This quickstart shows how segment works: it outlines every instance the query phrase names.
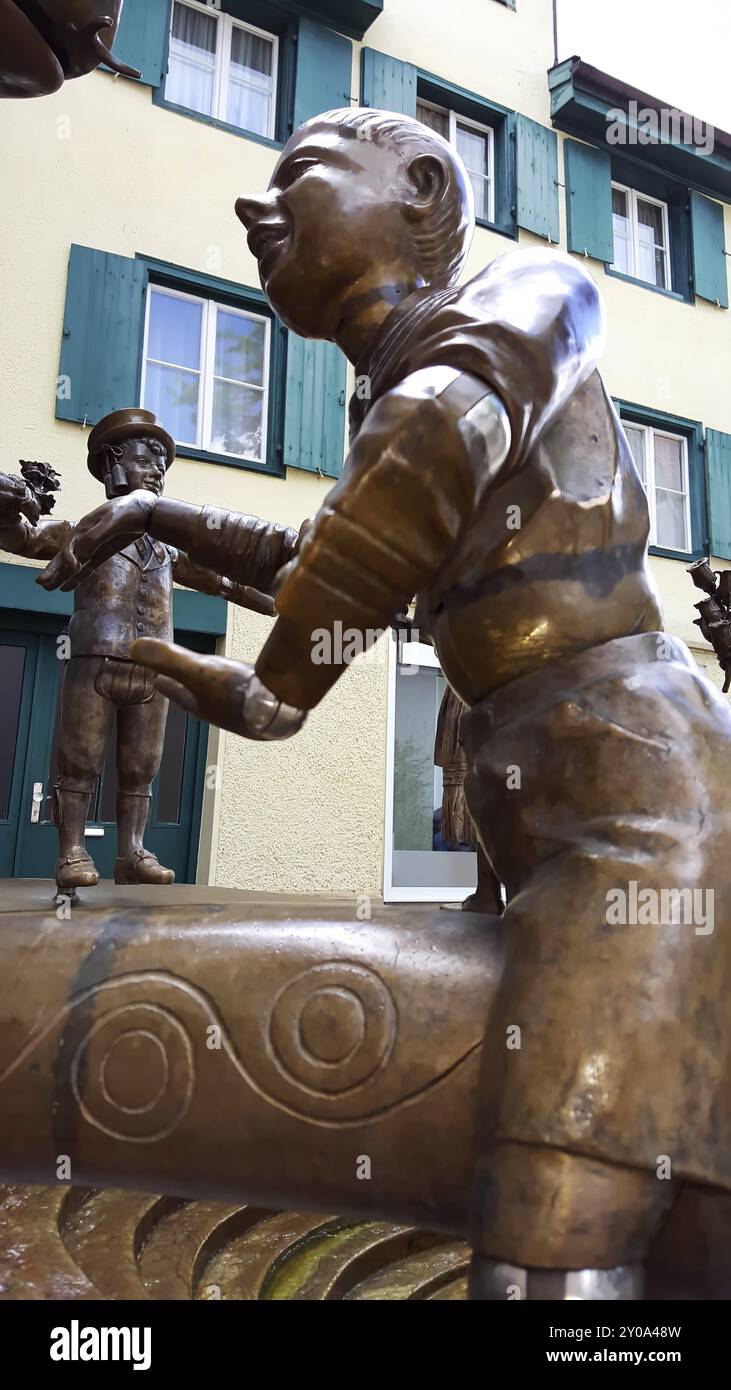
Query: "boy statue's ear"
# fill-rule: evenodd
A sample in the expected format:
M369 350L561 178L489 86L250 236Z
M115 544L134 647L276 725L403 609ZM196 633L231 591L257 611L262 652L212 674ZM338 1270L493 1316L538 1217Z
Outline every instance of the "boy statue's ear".
M430 216L444 199L449 186L449 172L445 161L435 154L425 153L412 158L408 166L408 178L416 192L416 198L406 201L406 215L412 220L421 220Z

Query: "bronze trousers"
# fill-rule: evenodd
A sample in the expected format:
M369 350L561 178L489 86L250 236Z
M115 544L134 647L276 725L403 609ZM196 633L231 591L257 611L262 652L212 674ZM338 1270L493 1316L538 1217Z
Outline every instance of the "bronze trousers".
M482 1200L498 1150L526 1145L670 1178L731 1188L731 752L731 708L699 672L684 645L661 632L621 638L516 679L464 714L460 734L470 758L466 797L483 846L506 890L504 973L488 1020L477 1124L476 1221L484 1237L492 1219Z
M119 792L129 795L148 796L161 762L168 700L155 689L152 674L144 668L117 658L82 656L69 658L64 673L58 760L58 786L66 791L91 792L102 769L109 735L115 715L117 723L117 768Z

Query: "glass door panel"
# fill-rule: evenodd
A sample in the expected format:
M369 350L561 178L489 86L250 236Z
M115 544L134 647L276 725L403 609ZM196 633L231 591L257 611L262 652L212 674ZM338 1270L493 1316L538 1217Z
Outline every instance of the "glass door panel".
M447 847L441 837L442 769L434 765L434 749L438 715L447 685L432 647L417 642L398 645L391 638L389 685L388 795L384 895L386 901L461 901L475 889L477 878L477 855L472 849Z
M0 634L0 877L13 876L19 821L22 814L32 815L32 805L23 805L23 789L28 739L28 724L32 702L38 643L38 638L34 635L2 630Z

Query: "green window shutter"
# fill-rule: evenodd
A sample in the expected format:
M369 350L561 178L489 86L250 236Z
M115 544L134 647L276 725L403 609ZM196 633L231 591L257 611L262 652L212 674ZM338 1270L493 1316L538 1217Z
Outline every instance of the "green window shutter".
M352 64L352 41L303 17L299 23L293 125L294 129L310 118L326 111L351 106Z
M723 207L691 189L690 199L695 295L724 307L729 308L728 282L726 264Z
M160 86L163 73L163 64L166 53L171 12L171 0L123 0L121 20L113 49L114 55L141 72L141 82L153 88Z
M558 243L560 235L558 195L558 170L557 137L556 132L518 113L516 128L517 152L517 226Z
M333 477L339 476L342 470L344 447L346 366L344 357L335 344L301 338L290 331L288 339L286 403L284 438L284 461L286 466L301 468Z
M731 435L710 429L706 433L706 457L711 554L720 558L731 560Z
M564 147L566 175L568 249L608 263L614 260L610 157L609 152L566 139Z
M412 117L416 117L417 83L417 68L412 64L406 63L372 49L364 48L362 63L362 102L364 106L405 114Z
M73 245L70 254L56 408L56 416L61 419L95 423L108 412L138 404L139 366L147 270L141 261Z

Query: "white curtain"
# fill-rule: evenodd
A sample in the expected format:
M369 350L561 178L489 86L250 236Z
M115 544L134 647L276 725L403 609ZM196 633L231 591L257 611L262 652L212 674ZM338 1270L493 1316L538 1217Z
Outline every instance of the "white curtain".
M271 133L271 116L273 97L273 44L268 39L234 26L231 32L231 48L226 120L243 129L268 137Z
M176 1L173 11L168 72L165 90L166 99L176 104L207 115L213 114L213 105L218 19L213 15L206 15Z
M665 265L662 209L658 206L638 199L639 278L661 287L665 287Z
M484 220L489 220L489 170L488 137L483 133L458 123L456 139L457 148L466 166L473 189L475 204L475 215Z
M644 432L625 423L625 434L642 482L646 485L645 440Z

